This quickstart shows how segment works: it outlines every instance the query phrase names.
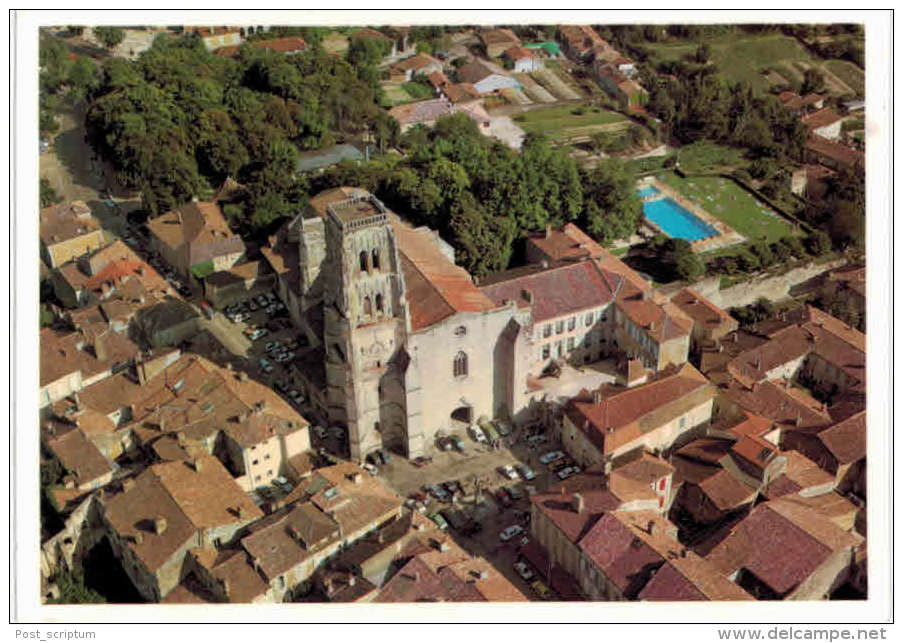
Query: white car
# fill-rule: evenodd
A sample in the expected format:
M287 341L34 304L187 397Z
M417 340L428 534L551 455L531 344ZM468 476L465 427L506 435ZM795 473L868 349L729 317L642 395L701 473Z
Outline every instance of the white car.
M515 480L519 477L517 472L511 464L507 465L501 466L501 470L504 476L510 480Z
M514 569L523 580L528 582L532 580L535 576L534 572L530 568L526 563L522 561L514 562Z
M551 451L542 455L538 460L543 464L548 464L556 461L564 457L564 453L560 451Z
M523 479L529 481L535 479L536 475L534 471L528 466L524 464L518 464L516 468L520 474Z
M248 336L251 341L255 341L260 338L266 335L268 331L263 328L259 328L251 332Z
M247 313L238 312L233 314L228 317L233 323L237 323L245 321L249 318Z
M373 476L377 476L379 472L377 467L369 463L364 463L362 466L365 470ZM405 504L414 510L416 508L415 503L413 499L408 499Z
M483 431L480 427L476 425L471 425L471 432L475 441L479 443L488 443L488 439Z
M501 532L500 531L499 537L501 541L506 542L522 534L524 530L522 526L518 525L511 525Z

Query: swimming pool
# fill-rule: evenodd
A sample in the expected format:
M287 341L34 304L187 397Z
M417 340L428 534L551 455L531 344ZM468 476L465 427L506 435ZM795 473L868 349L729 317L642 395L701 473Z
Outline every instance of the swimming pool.
M654 185L649 185L644 187L637 190L637 195L641 198L651 197L660 194L660 192Z
M646 218L657 226L667 235L673 238L681 238L690 242L718 235L718 231L713 227L692 213L670 198L665 198L643 203L643 211Z

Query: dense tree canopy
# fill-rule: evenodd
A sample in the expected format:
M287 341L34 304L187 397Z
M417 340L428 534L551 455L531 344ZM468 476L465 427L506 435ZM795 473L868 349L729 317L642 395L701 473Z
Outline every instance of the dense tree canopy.
M315 45L309 51L290 56L245 44L233 59L211 55L197 38L163 35L134 63L114 57L105 62L101 82L88 113L87 124L96 148L114 165L121 184L141 190L145 206L151 214L163 212L220 183L228 175L247 184L249 198L242 206L242 220L250 231L266 231L279 219L291 215L307 196L293 173L298 149L313 149L334 143L334 132L354 133L370 128L379 129L384 141L391 141L395 134L376 105L376 94L371 82L359 78L357 70L345 60L330 55Z
M365 164L343 164L311 180L313 192L343 184L359 185L377 193L391 207L414 222L434 227L455 246L459 263L477 276L509 266L513 241L526 233L573 221L590 228L590 234L605 242L634 232L640 220L640 204L634 194L631 178L617 162L608 162L589 172L581 171L565 149L552 147L543 137L527 137L520 153L482 135L472 120L462 114L439 119L433 129L417 127L402 135L400 143L407 155L404 159L383 160Z

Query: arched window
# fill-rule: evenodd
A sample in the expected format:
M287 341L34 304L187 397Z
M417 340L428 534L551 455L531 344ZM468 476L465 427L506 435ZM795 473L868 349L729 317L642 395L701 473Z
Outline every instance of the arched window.
M366 296L363 303L363 309L364 315L368 316L372 315L372 305L370 297Z
M379 253L378 249L373 249L371 255L371 262L373 269L380 269L380 260Z
M453 373L454 377L465 377L468 373L468 360L467 355L463 352L459 352L455 357L453 363Z
M360 271L365 273L368 269L367 260L367 251L361 251L359 256L360 266Z
M375 298L375 302L376 310L377 312L382 313L383 311L383 298L382 294L378 293Z

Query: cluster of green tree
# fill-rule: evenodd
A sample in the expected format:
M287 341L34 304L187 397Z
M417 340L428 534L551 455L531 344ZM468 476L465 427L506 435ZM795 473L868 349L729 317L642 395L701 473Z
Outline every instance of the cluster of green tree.
M803 215L809 223L827 231L836 247L842 249L850 248L859 249L864 248L865 222L865 185L864 174L861 168L843 168L825 181L827 187L820 199L808 201Z
M112 26L98 26L93 29L94 34L98 41L107 49L113 49L124 40L125 34L123 28Z
M816 53L824 58L846 59L863 68L864 68L864 27L860 24L798 24L782 26L782 30L788 34L800 38ZM833 36L833 38L819 40L818 36Z
M778 308L767 298L759 298L755 303L742 307L734 307L729 309L729 314L738 321L741 327L747 327L772 317L778 312Z
M836 317L845 323L863 332L866 330L866 320L860 309L859 297L845 286L835 290L824 290L812 301L812 305Z
M614 132L599 131L590 135L589 146L597 154L603 152L611 154L621 152L649 141L652 135L648 130L636 124L632 124L625 130Z
M42 177L39 182L39 188L40 204L41 208L44 208L61 201L62 199L51 185L48 179Z
M602 243L634 233L641 217L640 203L634 193L632 178L618 162L607 162L590 171L580 170L565 150L554 147L543 137L527 137L520 154L480 133L475 123L462 113L439 119L432 129L418 127L408 131L399 142L407 153L404 158L385 158L366 164L342 164L311 179L312 192L344 184L360 185L372 191L396 211L415 223L435 228L455 246L459 263L476 276L507 267L511 259L513 242L523 234L571 221L576 222Z
M59 125L54 117L58 111L66 102L73 104L85 98L98 87L100 80L96 65L91 59L84 56L71 54L63 41L48 33L41 33L39 44L39 128L42 133L51 134L59 130Z
M100 593L86 585L83 577L79 572L67 571L57 574L54 580L59 590L59 597L47 601L52 604L75 604L98 603L107 603L106 598Z
M785 109L775 97L756 95L749 85L739 83L732 85L725 84L716 75L715 65L678 62L663 63L665 76L656 76L647 68L644 73L646 85L650 90L650 101L645 107L661 119L666 130L683 143L690 143L703 139L745 148L755 157L802 160L807 133L805 127L794 114Z
M95 148L114 165L121 185L140 190L146 211L155 214L169 210L218 185L227 175L237 179L247 188L239 219L251 233L266 233L280 218L288 216L302 206L306 197L305 184L294 175L298 149L313 149L334 143L333 132L352 134L370 128L392 131L385 123L387 116L377 106L373 79L361 79L360 68L317 47L293 56L245 45L233 59L216 56L207 51L199 39L162 34L135 63L115 57L104 62L102 80L87 114L87 127Z
M819 230L803 238L790 235L770 244L764 241L757 241L733 247L729 252L722 253L708 260L705 270L710 274L726 274L731 276L755 272L773 265L778 265L794 259L801 260L810 257L821 257L832 251L831 241L827 234Z
M411 28L409 38L415 43L417 53L433 54L448 51L452 46L451 32L458 27L418 25Z
M670 238L658 233L646 245L645 252L651 255L660 266L665 270L664 274L659 270L658 279L662 281L670 281L678 279L693 281L704 275L706 266L699 256L693 251L690 243L684 239Z

